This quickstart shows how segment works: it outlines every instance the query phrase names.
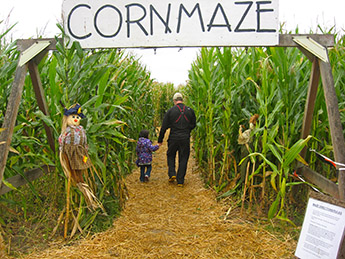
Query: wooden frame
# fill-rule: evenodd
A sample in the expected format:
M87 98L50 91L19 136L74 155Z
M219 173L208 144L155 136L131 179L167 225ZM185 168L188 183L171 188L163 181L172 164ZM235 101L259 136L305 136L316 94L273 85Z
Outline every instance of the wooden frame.
M293 39L301 36L313 39L318 44L325 49L334 46L334 35L328 34L323 35L313 34L281 34L279 37L279 44L275 47L298 47L308 58L313 63L304 115L301 138L305 138L310 131L315 100L320 77L321 76L327 108L329 120L335 159L337 162L345 164L345 144L338 105L330 63L322 60L310 50L299 44ZM2 183L3 175L8 155L10 145L17 116L27 70L29 71L39 108L46 115L50 115L44 97L44 93L38 70L38 64L48 51L56 49L56 39L30 39L28 40L19 40L17 44L18 50L22 53L36 43L40 41L50 41L49 45L22 66L18 66L16 72L2 128L6 128L0 135L0 143L4 142L0 147L0 183ZM298 171L310 182L316 185L329 194L338 199L345 200L345 173L339 173L339 185L334 184L317 173L304 166L297 166ZM55 153L55 143L51 129L46 125L44 125L47 135L49 146ZM42 175L42 170L35 169L30 171L31 179L36 179ZM11 179L7 179L10 183L17 187L26 183L22 178L19 185L17 182L18 176ZM305 156L307 150L303 150L301 155ZM4 187L0 187L0 195L2 188Z
M15 77L9 99L2 128L6 129L0 134L0 143L4 141L4 144L0 145L0 192L6 193L8 191L6 187L2 182L10 145L21 99L26 76L28 69L30 74L36 98L40 109L45 115L49 115L44 93L38 70L38 64L47 53L50 50L56 49L56 39L49 39L50 45L22 66L17 66ZM17 48L21 53L40 40L19 40L17 43ZM15 187L19 187L27 182L21 175L18 175L6 180ZM41 170L35 169L28 172L24 172L22 175L27 177L29 181L36 179L43 175ZM52 131L45 123L44 127L46 131L49 145L51 149L55 152L55 143ZM43 171L49 171L48 169Z

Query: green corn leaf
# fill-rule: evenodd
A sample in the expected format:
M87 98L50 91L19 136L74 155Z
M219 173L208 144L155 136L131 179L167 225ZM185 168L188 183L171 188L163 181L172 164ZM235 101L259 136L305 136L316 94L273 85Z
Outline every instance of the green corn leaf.
M2 181L4 185L5 185L9 188L13 190L17 190L17 188L12 185L12 184L7 181L8 180L3 179Z
M280 163L283 163L283 159L282 157L277 150L276 147L271 144L267 144L267 145L273 154L278 160Z
M20 152L15 149L16 148L10 147L9 146L9 151L16 154L20 154ZM3 143L5 143L4 141ZM0 144L1 144L1 143L0 142Z
M283 178L281 184L280 192L281 196L281 197L285 197L286 189L286 178Z
M113 119L111 120L105 121L100 124L104 125L108 125L106 126L115 125L124 125L128 126L129 125L125 122L119 120Z
M298 140L285 154L284 157L284 161L282 165L282 168L286 168L297 158L299 154L306 145L308 142L308 141L313 137L309 135L307 138Z
M280 201L280 195L278 194L275 200L271 205L269 209L268 215L268 219L271 219L277 214Z
M110 73L109 69L107 69L104 73L100 79L98 86L98 93L99 97L96 103L96 107L97 107L102 103L103 99L104 92L106 91L106 88L108 81Z
M281 216L277 215L275 218L280 220L285 221L289 223L295 227L297 226L289 219L285 216Z
M279 174L279 172L276 165L269 161L263 154L255 152L256 153L252 153L247 156L249 157L256 156L260 156L271 168L273 171L274 172L278 174Z
M277 192L278 192L276 185L276 179L277 173L273 172L271 175L270 182L273 189Z
M53 129L56 135L59 135L55 127L54 123L49 116L46 116L41 110L37 110L39 111L35 112L35 115L41 119L42 119L44 123L52 129Z

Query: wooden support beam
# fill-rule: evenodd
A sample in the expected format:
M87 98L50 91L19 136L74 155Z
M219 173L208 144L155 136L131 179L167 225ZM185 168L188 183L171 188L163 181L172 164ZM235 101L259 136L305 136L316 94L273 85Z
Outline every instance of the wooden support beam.
M299 47L306 56L312 61L314 60L314 56L321 60L325 62L329 62L328 54L327 52L327 48L311 38L312 37L300 36L295 36L297 37L293 37L293 41L297 43L300 47Z
M302 127L301 138L304 139L310 134L310 130L311 128L314 109L317 93L320 76L320 72L318 60L315 56L313 61L312 68L308 90L308 93L305 106L303 123ZM306 146L301 152L300 154L304 159L306 154L307 149Z
M17 40L17 49L21 52L22 52L38 41L50 41L51 43L46 49L47 51L52 50L56 50L56 43L57 43L56 39L52 38L47 38L45 39L21 39Z
M33 181L50 172L54 170L56 166L49 165L45 165L40 168L33 169L23 173L23 175L17 175L6 179L6 181L16 188L17 188L28 183ZM4 184L2 184L0 188L0 195L2 195L12 190L12 189L8 187Z
M318 42L322 45L326 47L333 47L334 45L334 35L330 34L279 34L279 44L273 47L298 47L298 43L297 45L293 40L294 37L299 36L304 36L309 37ZM19 51L22 51L26 49L37 41L40 40L47 40L51 41L50 47L49 45L46 50L56 50L56 43L57 43L56 39L52 38L46 38L44 39L22 39L17 41L17 47ZM61 37L60 39L59 37L58 41L62 41Z
M39 65L40 61L46 56L49 51L48 49L49 48L45 49L38 54L32 61L33 62L37 65Z
M28 65L29 70L37 102L40 109L45 115L49 116L49 112L48 107L46 103L44 91L39 74L38 67L35 61L31 60ZM44 127L46 132L49 145L53 152L55 153L55 145L54 136L52 131L50 127L48 126L43 122Z
M339 199L339 192L338 185L334 183L325 177L299 162L297 162L297 166L296 170L298 174L302 175L307 181L315 185L319 188L324 192L334 197L335 198Z
M276 47L299 47L299 45L295 42L293 41L294 37L300 37L302 36L309 37L317 42L323 46L327 48L332 47L334 47L334 35L330 34L280 34L279 37L279 43Z
M341 122L339 109L338 102L334 86L334 80L332 75L332 71L330 63L319 60L319 64L320 68L323 87L326 103L331 135L335 162L345 164L345 143L342 126ZM338 183L339 189L339 195L341 200L345 200L345 171L339 171Z
M313 61L315 58L315 56L302 47L300 46L296 47L307 57L309 61L313 62Z
M11 142L16 121L23 90L26 75L27 71L27 66L26 64L20 67L17 67L15 77L13 83L11 92L9 97L6 111L4 121L2 126L5 130L0 133L0 143L4 142L0 145L0 184L2 181L8 155L9 149Z
M329 122L335 161L341 163L345 164L345 142L340 118L340 114L338 106L338 102L334 86L334 83L331 66L328 60L328 51L325 42L321 43L314 39L316 41L313 46L298 46L306 56L310 59L312 54L313 56L313 68L310 85L308 91L308 97L305 109L305 111L302 132L302 138L305 138L309 134L311 125L313 110L314 112L314 104L316 97L319 80L320 75L321 75ZM341 200L345 200L345 172L340 170L338 180L338 195ZM300 156L305 157L306 149L303 149ZM314 55L321 56L319 58Z

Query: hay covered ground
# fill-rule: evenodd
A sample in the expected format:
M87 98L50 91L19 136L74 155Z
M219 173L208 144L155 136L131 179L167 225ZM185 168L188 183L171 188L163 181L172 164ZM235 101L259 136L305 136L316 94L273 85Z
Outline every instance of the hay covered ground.
M127 177L126 182L129 193L129 198L121 215L114 223L112 228L105 232L99 233L68 246L59 244L54 244L46 250L33 253L22 258L156 258L292 258L297 243L287 234L278 237L267 231L259 224L243 220L239 214L239 209L228 210L230 206L216 201L215 191L205 189L202 181L197 170L197 166L192 155L190 159L184 187L177 187L176 183L168 183L166 156L167 145L165 141L163 146L154 155L153 168L150 181L146 183L139 183L139 170L137 169Z

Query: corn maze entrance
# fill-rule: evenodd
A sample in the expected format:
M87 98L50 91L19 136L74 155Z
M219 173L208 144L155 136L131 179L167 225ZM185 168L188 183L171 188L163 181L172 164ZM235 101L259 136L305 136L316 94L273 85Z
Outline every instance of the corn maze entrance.
M334 87L334 82L332 74L331 65L328 60L328 55L327 48L334 46L334 35L329 34L325 35L311 34L305 35L281 34L279 37L279 44L275 47L298 47L312 63L312 70L308 90L308 94L305 107L301 138L307 137L310 131L314 109L314 104L320 79L321 77L328 114L335 161L345 165L345 144L336 94ZM0 133L0 183L2 181L17 115L27 71L29 71L36 97L39 108L45 115L49 115L44 93L38 70L38 65L48 51L56 49L56 39L31 39L29 40L19 40L17 45L21 55L19 63L17 68L2 127L5 130ZM345 200L345 174L339 173L338 186L334 183L300 163L297 167L298 171L310 182L316 185L325 192L338 199ZM45 166L26 172L22 176L18 175L6 180L16 188L30 181L34 180L51 170L53 166ZM44 124L49 145L53 152L55 152L55 142L52 131L46 124ZM3 183L0 188L0 195L12 190ZM301 153L303 158L306 153L305 148Z
M31 254L24 258L150 258L154 259L163 258L291 258L297 242L287 234L274 236L265 229L267 222L260 225L244 217L240 217L240 207L235 204L231 205L216 201L215 192L205 189L192 153L189 161L184 188L178 187L176 183L169 183L167 175L166 155L167 145L165 140L163 145L154 153L150 181L146 183L139 182L140 171L137 169L125 179L129 194L129 198L119 218L113 222L113 227L106 231L85 239L72 246L57 243L47 250Z
M193 169L194 165L189 166L189 183L185 189L178 190L168 185L165 178L166 171L161 160L157 159L155 166L156 173L151 182L145 186L138 186L136 172L128 180L132 187L133 200L128 202L125 214L118 222L124 222L122 231L115 222L115 227L104 234L96 235L92 240L83 242L80 246L72 249L68 248L71 252L75 250L76 255L83 251L87 255L89 249L93 249L97 255L107 255L103 258L124 257L124 250L127 245L134 246L146 245L135 251L128 248L125 253L132 253L133 257L138 257L144 253L154 253L151 258L166 258L176 253L182 257L199 258L210 258L210 254L230 255L234 252L238 252L239 258L255 257L255 254L249 254L239 247L238 239L242 237L241 228L233 230L238 226L236 220L229 224L224 224L230 218L219 219L220 215L210 208L222 205L214 202L214 197L202 188L202 184ZM315 34L301 35L285 34L279 36L279 43L276 47L298 47L312 63L312 69L305 109L301 138L305 138L310 132L312 118L318 85L321 78L327 108L335 161L345 165L345 144L338 105L331 68L328 58L327 48L334 46L334 35L319 35ZM43 89L38 70L38 65L47 52L56 49L56 39L31 39L18 41L17 46L21 54L2 126L3 130L0 134L0 182L2 182L7 159L27 71L29 70L39 108L45 115L49 115ZM339 173L337 185L304 165L297 165L297 170L306 179L336 199L345 200L345 173ZM45 166L5 180L16 188L41 176L49 171L53 166ZM53 152L55 152L55 142L51 129L45 125L48 142ZM127 239L129 235L145 237L149 232L157 238L146 243L145 238L137 240L132 236L132 240ZM280 258L276 253L281 251L260 251L259 245L251 244L252 248L257 247L256 253L272 254L272 258ZM0 190L0 195L12 190L2 183ZM259 230L254 227L248 227L247 231L261 235ZM133 214L143 209L154 209L153 215L147 212ZM106 244L113 244L101 249L99 239L103 239ZM156 245L163 241L166 245L164 251ZM184 249L186 244L196 249L192 251ZM188 199L192 199L192 205L184 204ZM146 225L141 222L141 217L146 218ZM177 233L181 234L181 240L176 240ZM201 217L202 221L196 222L195 218ZM224 208L220 207L216 210L224 212ZM183 222L195 222L188 226ZM215 235L219 232L218 236L220 240L215 240ZM229 250L233 243L235 250ZM300 155L305 156L306 149ZM263 239L270 238L264 234ZM165 195L164 188L168 188ZM240 234L233 235L234 231ZM246 242L245 237L241 242ZM90 247L86 242L91 242ZM279 244L284 246L284 241Z

